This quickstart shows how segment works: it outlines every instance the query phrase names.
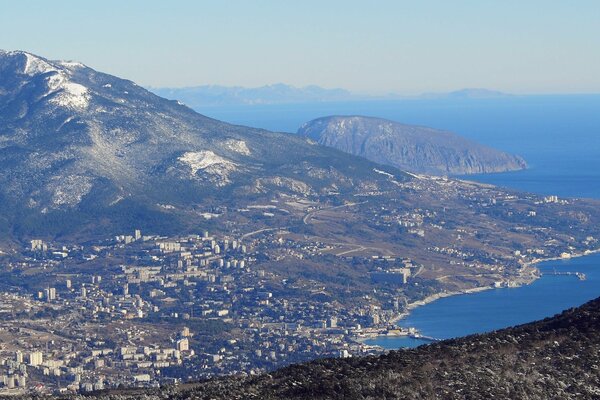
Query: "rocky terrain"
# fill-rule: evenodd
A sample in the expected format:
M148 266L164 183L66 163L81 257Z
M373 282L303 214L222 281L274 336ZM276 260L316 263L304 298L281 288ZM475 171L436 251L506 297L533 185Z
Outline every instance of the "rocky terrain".
M336 148L345 152L363 157L381 164L393 166L408 171L438 175L453 175L500 172L524 169L527 165L522 158L493 149L471 141L452 133L425 127L406 125L383 119L358 116L332 116L317 119L304 124L298 131L299 135L312 139L320 144Z
M195 204L223 205L231 199L257 197L269 192L306 196L315 196L352 191L363 182L386 182L385 178L373 171L374 164L311 143L297 136L232 125L205 117L178 103L157 96L131 82L98 72L80 63L48 60L22 51L6 52L0 53L0 204L0 233L22 236L30 232L60 234L83 230L93 220L95 229L133 226L139 224L163 230L177 221L190 221L189 207Z
M111 392L97 394L96 398L108 400L129 399L358 399L597 399L600 395L600 297L578 308L567 310L552 318L490 333L440 342L410 350L392 351L382 356L345 359L325 359L288 367L269 374L246 378L226 378L156 390Z

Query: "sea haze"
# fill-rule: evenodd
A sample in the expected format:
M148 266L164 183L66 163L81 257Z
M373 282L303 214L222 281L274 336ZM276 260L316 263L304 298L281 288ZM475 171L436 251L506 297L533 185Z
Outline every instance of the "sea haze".
M423 125L450 131L496 148L523 156L531 167L525 171L487 175L469 175L470 179L542 194L554 194L565 197L589 197L600 198L600 95L561 95L557 96L512 96L489 99L434 99L350 102L338 103L330 102L302 104L210 107L197 110L206 115L229 122L285 132L295 132L304 123L316 118L329 115L364 115L384 118L409 124Z

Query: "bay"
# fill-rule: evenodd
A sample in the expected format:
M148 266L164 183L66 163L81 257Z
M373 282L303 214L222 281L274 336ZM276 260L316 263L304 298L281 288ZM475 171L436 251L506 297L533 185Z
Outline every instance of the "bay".
M515 288L491 289L486 291L443 298L418 308L413 309L409 315L397 324L403 327L416 327L422 335L444 339L491 331L549 317L569 308L578 306L600 295L600 253L588 256L558 261L541 262L538 267L544 276L529 285ZM378 337L366 341L365 343L391 349L403 347L415 347L419 345L429 343L428 341L404 337ZM587 278L583 281L572 275L552 275L556 272L583 272Z

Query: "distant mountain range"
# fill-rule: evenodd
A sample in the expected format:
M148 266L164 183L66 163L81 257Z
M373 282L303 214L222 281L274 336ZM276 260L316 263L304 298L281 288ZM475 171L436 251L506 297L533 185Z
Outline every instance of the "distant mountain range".
M299 129L298 134L311 139L323 145L333 147L348 153L360 156L376 162L412 172L438 175L501 172L526 169L526 162L520 157L508 154L474 142L453 133L420 126L413 126L378 118L359 116L331 116L313 120L305 124Z
M418 98L425 99L487 99L500 98L513 97L514 95L492 90L477 88L468 88L464 89L450 92L446 93L426 93L416 97Z
M344 89L328 89L313 85L300 88L280 83L253 88L221 86L215 85L175 88L150 88L151 91L162 97L174 100L178 100L199 112L203 107L218 106L249 105L261 105L350 101L416 99L482 99L507 97L512 95L485 89L465 89L448 93L429 93L417 96L406 96L395 94L376 96L353 93Z
M235 105L285 104L290 103L325 102L336 101L345 101L363 98L343 89L327 89L316 86L308 86L300 88L284 84L275 84L254 88L232 87L213 85L177 88L153 88L149 90L163 97L181 101L190 107L196 109L208 106Z

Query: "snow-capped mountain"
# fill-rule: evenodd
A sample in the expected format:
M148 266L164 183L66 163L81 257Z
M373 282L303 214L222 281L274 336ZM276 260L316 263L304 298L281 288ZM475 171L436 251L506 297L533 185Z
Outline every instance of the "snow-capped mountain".
M333 191L351 190L361 180L382 180L365 161L319 146L304 138L224 123L201 115L181 104L156 96L132 82L96 71L80 63L48 60L22 51L1 52L0 57L0 200L4 210L0 215L0 223L10 230L26 221L39 225L41 220L69 220L71 225L79 225L82 220L111 222L139 215L141 206L147 212L163 214L165 204L171 205L170 209L192 207L199 204L219 204L273 191L304 196L317 196Z

